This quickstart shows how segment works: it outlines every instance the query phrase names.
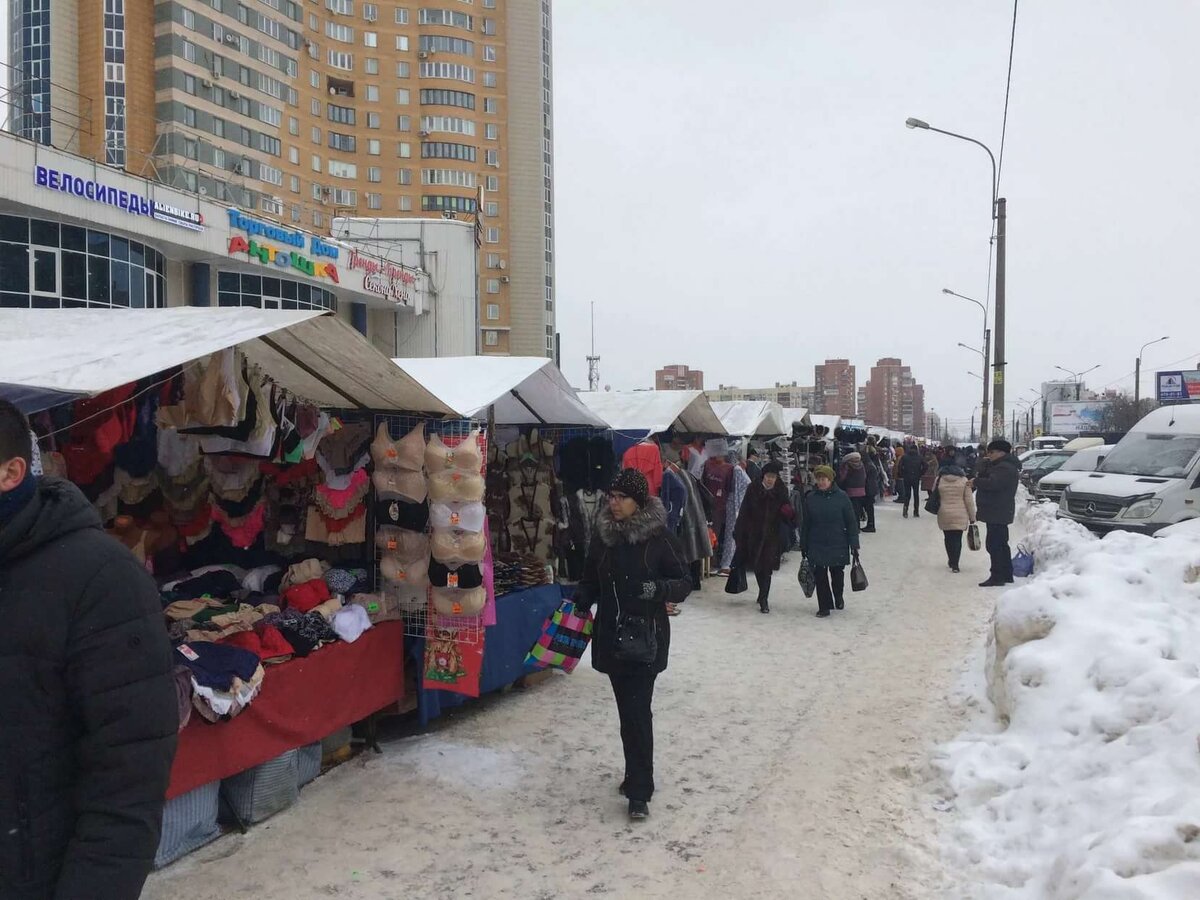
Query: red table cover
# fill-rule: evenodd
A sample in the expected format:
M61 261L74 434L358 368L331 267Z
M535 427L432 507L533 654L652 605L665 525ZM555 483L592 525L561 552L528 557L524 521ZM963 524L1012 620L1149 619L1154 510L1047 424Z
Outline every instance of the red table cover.
M230 720L211 724L195 713L180 735L167 796L168 800L214 780L224 779L276 757L289 750L312 743L403 698L404 623L384 622L367 631L354 643L335 642L304 658L298 658L278 666L268 667L261 692L244 712Z

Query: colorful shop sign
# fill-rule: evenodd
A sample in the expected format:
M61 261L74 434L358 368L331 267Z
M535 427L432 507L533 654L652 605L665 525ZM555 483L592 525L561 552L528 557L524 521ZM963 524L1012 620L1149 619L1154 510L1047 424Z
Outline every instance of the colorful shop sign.
M348 264L350 268L365 272L363 283L364 290L384 297L404 306L413 306L413 293L417 285L417 276L409 269L362 255L357 250L351 249Z
M335 284L341 284L337 266L331 262L316 261L295 250L260 241L255 238L261 237L303 250L307 244L306 235L246 216L237 210L229 209L230 227L247 233L248 237L237 235L230 237L228 244L228 255L245 254L248 259L256 259L264 265L273 265L283 269L293 269L312 277L327 278ZM327 244L316 237L311 237L311 253L337 259L340 249L335 245Z

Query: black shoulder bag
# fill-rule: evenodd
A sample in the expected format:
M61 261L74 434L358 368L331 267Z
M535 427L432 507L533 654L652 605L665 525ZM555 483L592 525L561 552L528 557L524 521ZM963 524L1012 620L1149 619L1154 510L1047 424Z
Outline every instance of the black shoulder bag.
M653 617L629 615L622 612L618 593L614 584L613 594L617 604L616 631L614 646L614 658L618 661L632 664L649 665L654 663L657 657L657 625Z

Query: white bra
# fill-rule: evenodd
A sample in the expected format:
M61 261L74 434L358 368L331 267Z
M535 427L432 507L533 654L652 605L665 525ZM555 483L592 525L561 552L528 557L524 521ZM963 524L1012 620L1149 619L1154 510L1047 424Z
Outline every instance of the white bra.
M469 532L482 532L486 518L486 511L483 503L432 503L430 511L430 518L432 526L436 529L447 529L454 528Z

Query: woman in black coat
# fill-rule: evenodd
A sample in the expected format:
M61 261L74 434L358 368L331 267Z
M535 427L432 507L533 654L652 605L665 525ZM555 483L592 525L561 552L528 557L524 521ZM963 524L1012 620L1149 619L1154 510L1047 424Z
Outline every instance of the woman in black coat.
M772 576L781 562L781 523L795 519L787 489L779 477L783 467L775 461L764 466L762 477L748 488L735 525L736 558L739 564L754 572L759 588L758 604L762 613L769 613L769 598Z
M649 495L649 487L643 474L629 468L616 477L609 491L608 503L599 514L596 532L575 601L581 612L597 605L592 645L592 663L596 670L609 676L617 703L625 761L625 776L619 791L629 798L629 818L642 820L648 816L648 804L654 792L652 706L654 684L658 675L667 668L670 642L669 613L691 593L692 583L679 541L666 529L666 512L660 499ZM623 619L626 623L625 631L651 632L657 645L653 655L641 660L618 646L617 633Z

